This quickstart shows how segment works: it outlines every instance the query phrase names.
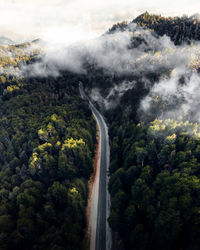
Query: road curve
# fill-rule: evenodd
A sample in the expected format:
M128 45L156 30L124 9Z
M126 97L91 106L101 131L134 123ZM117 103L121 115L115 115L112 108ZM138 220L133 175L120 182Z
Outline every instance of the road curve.
M100 147L98 159L100 167L97 171L94 182L93 187L91 201L91 207L90 224L91 228L90 243L90 250L110 250L112 244L111 231L107 219L109 215L110 209L110 196L108 190L108 172L110 157L109 139L108 134L108 129L105 122L103 117L100 113L94 106L90 100L86 95L83 88L83 85L80 81L79 88L81 96L87 101L92 112L97 122L99 128L100 136Z

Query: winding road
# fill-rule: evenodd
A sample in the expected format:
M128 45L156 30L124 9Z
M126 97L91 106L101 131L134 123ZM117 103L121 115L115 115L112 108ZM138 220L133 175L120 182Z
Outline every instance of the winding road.
M112 244L111 231L107 219L109 215L110 209L110 196L108 190L108 170L110 158L110 151L109 144L108 129L103 117L100 113L94 106L90 100L87 96L84 91L83 85L80 81L79 86L81 97L87 101L92 112L97 122L100 134L100 139L98 152L97 167L95 178L93 186L91 199L90 222L91 231L90 238L90 250L110 250Z

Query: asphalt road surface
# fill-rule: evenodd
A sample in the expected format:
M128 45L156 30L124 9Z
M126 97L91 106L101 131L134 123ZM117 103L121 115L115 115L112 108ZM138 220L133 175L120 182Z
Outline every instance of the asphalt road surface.
M94 106L86 95L83 86L81 82L79 84L79 88L81 96L87 101L92 112L97 122L99 128L100 136L100 140L99 161L100 167L96 174L96 178L93 187L92 194L90 223L91 225L90 250L110 250L112 242L111 235L111 231L107 221L109 215L110 209L110 196L108 190L108 171L110 156L108 129L105 122L103 117L100 113Z

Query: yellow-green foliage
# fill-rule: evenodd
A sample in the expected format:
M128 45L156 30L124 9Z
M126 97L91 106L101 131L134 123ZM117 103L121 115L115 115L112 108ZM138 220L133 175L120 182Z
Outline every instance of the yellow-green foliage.
M20 68L22 64L27 64L32 58L36 58L41 52L41 50L39 50L38 45L33 43L25 43L25 44L17 46L13 45L7 46L0 46L0 83L4 85L8 83L13 86L5 86L6 88L3 93L4 94L11 93L15 90L19 90L23 85L19 82L24 80L22 76L20 74L21 69Z
M175 141L176 137L176 131L181 131L181 135L189 135L195 138L196 139L200 138L200 128L198 123L194 123L187 121L184 122L180 120L174 120L172 119L160 120L157 119L152 122L151 122L149 127L147 133L149 136L154 137L160 136L165 134L166 136L166 141L171 141L171 142Z
M1 83L5 84L6 82L6 78L4 76L0 76Z
M61 146L61 142L60 141L56 141L58 142L55 144L55 147L59 148Z
M176 134L172 134L171 136L167 136L165 140L168 142L173 143L174 142L176 138Z
M160 131L164 131L166 128L165 124L163 124L162 120L159 120L157 119L150 124L153 124L149 127L148 131L148 135L155 136L156 136L156 134Z
M78 189L77 191L76 187L74 187L68 190L70 191L68 192L73 193L78 193Z
M47 130L48 134L53 135L55 135L56 134L56 130L55 129L51 123L50 122L47 126Z
M38 130L38 135L41 140L46 141L48 140L48 135L47 131L46 131L42 129Z
M17 67L22 62L26 62L30 60L32 56L35 56L42 52L36 47L36 45L26 43L28 44L24 46L16 46L12 45L7 47L1 47L0 52L0 66L2 67L6 67L10 66Z
M51 116L51 120L55 122L59 119L58 118L56 114L54 114Z
M42 152L46 150L47 149L52 148L52 144L51 143L47 143L47 142L43 144L39 146L38 145L38 149Z
M64 150L66 148L75 148L81 145L85 145L85 143L82 138L78 140L73 138L72 138L65 140L63 145L62 146L62 150Z
M39 159L38 153L33 153L31 158L30 161L30 166L33 167L39 166L40 162L40 157Z
M4 93L9 93L7 92L12 93L14 91L16 91L20 89L20 87L16 85L10 85L12 86L7 86L7 87L4 91Z

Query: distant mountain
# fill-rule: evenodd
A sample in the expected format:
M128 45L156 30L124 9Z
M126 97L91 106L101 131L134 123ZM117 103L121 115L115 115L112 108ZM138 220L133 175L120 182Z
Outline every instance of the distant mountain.
M9 38L8 38L4 36L0 36L0 44L3 45L8 45L15 44L15 42Z
M200 14L196 14L190 17L189 17L185 15L181 17L164 17L160 15L156 15L150 14L146 12L134 19L131 23L135 23L138 25L136 26L147 28L152 30L160 36L166 35L170 37L171 39L175 44L175 45L179 45L185 42L190 44L192 40L200 40ZM117 30L126 31L130 24L126 22L122 22L114 25L112 27L107 33L113 33Z
M200 40L200 27L199 16L200 15L196 14L191 17L184 16L180 17L163 17L160 15L152 15L147 12L145 12L132 21L132 22L137 24L139 26L145 27L155 31L157 34L161 36L166 35L170 37L173 42L177 45L179 45L185 42L189 43L193 40Z

